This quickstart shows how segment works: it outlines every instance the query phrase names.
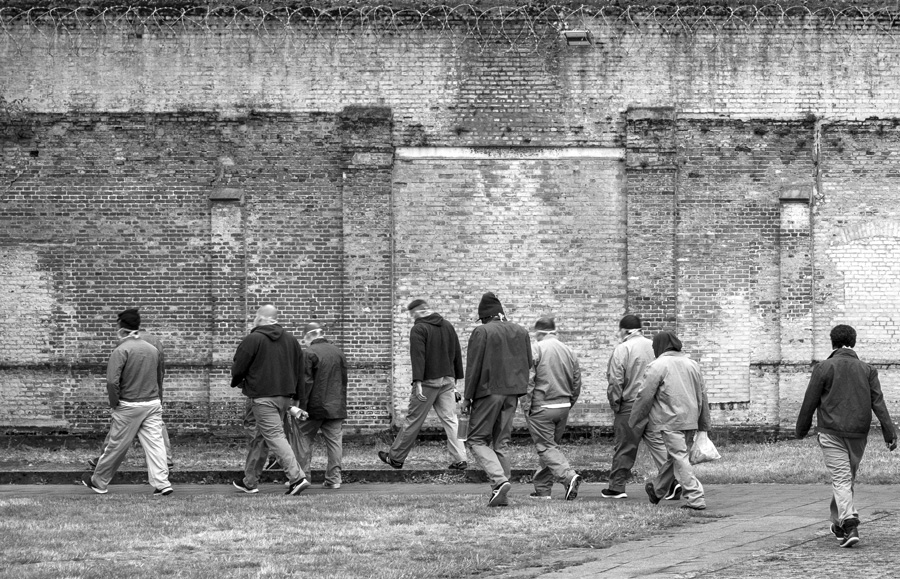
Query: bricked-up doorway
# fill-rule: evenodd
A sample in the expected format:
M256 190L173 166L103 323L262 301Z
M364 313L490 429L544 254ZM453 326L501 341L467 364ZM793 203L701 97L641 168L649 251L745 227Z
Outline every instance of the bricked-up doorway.
M393 177L394 243L393 393L391 399L395 422L403 417L408 404L410 373L408 346L409 320L404 306L413 298L423 298L455 325L465 352L469 335L476 325L477 303L484 291L495 291L512 320L529 328L540 315L555 315L562 339L576 349L582 361L585 391L572 419L576 424L608 423L605 370L617 322L625 308L625 205L622 162L624 150L611 148L484 149L450 148L396 148Z

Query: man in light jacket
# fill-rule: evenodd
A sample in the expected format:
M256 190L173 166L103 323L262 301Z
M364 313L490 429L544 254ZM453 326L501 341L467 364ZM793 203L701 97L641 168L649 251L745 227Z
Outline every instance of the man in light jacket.
M647 368L641 382L628 424L633 428L648 420L646 428L650 431L660 433L667 451L667 460L660 469L655 479L646 483L645 489L651 502L656 505L665 495L675 479L682 485L685 504L681 507L700 511L706 508L703 487L694 474L689 459L689 453L696 431L709 431L710 419L707 392L698 364L681 351L682 344L672 331L662 331L653 338L652 345L656 358Z
M321 431L326 448L327 458L325 478L322 488L339 490L342 480L342 423L347 417L347 398L348 376L345 356L339 348L328 341L320 324L312 322L305 326L303 340L306 345L305 354L305 380L297 405L307 416L307 420L291 420L297 429L296 436L292 437L297 443L301 471L309 472L312 453L312 444L317 433Z
M464 377L461 348L457 334L451 323L430 309L427 302L421 299L415 299L406 307L414 322L409 335L412 372L411 394L406 422L388 451L378 451L378 457L384 462L397 469L401 468L412 448L429 412L433 408L443 427L447 440L447 448L452 461L448 468L454 470L465 470L468 466L465 448L459 439L456 406L461 398L456 389L456 381Z
M859 542L859 515L853 504L855 477L866 447L873 412L880 422L883 438L891 452L897 448L897 433L882 394L877 369L859 360L854 348L856 343L856 331L849 325L837 325L830 331L833 350L828 359L818 364L813 370L796 423L796 438L804 438L811 428L813 412L817 417L818 442L823 452L825 464L832 477L833 496L830 505L832 523L830 529L842 547L851 547Z
M558 339L555 321L553 317L543 317L537 320L533 328L536 342L533 348L533 362L534 372L521 403L529 431L538 453L540 466L533 476L534 491L530 496L537 499L549 499L554 480L565 486L565 500L575 500L581 480L558 447L566 430L569 413L580 394L582 385L580 368L574 351Z
M620 320L618 336L621 341L616 347L610 357L607 370L608 388L607 392L610 406L614 414L614 450L607 489L600 490L602 498L619 499L628 498L625 489L638 453L639 445L643 441L658 471L668 458L660 432L648 430L643 422L632 428L629 421L639 385L647 366L655 359L651 340L642 335L642 322L637 315L626 315ZM682 490L675 481L673 487L664 498L671 500L680 498Z
M526 393L532 361L530 338L526 329L507 320L500 301L491 291L483 295L478 307L478 316L482 324L473 330L468 343L463 413L471 411L470 428L466 445L486 473L493 486L488 507L506 506L510 487L511 467L506 455L511 434L518 398Z

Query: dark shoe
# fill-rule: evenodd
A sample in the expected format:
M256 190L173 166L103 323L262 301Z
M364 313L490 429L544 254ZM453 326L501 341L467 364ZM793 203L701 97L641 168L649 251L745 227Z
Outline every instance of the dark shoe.
M465 471L468 466L467 461L460 461L450 464L447 468L453 470Z
M507 495L511 487L511 485L508 481L498 484L492 491L491 497L488 504L489 507L508 506Z
M648 481L645 485L645 490L648 496L651 503L655 505L659 503L660 501L659 497L656 496L653 483Z
M297 495L307 488L311 485L306 478L303 478L289 485L288 491L284 494L289 495Z
M105 494L109 491L98 488L92 482L92 473L83 473L81 480L82 484L98 494Z
M609 489L602 489L601 492L601 497L611 499L626 499L628 495L623 491L616 491Z
M264 470L284 470L278 461L276 456L270 456L267 461L264 467Z
M99 461L99 457L88 458L87 462L92 469L96 467L96 466Z
M153 496L167 496L172 495L173 491L172 487L167 487L163 489L155 489L153 493Z
M830 527L831 532L839 541L843 539L845 535L843 528L833 523L832 523Z
M390 456L388 452L383 451L379 451L378 454L380 460L395 469L401 469L404 463L393 460Z
M341 488L341 483L337 483L325 482L321 485L323 489L329 489L336 490Z
M239 490L245 493L250 494L254 494L258 493L258 488L252 488L245 485L242 480L238 479L232 480L232 485Z
M856 545L859 541L858 526L859 520L855 518L846 519L842 525L844 536L840 541L839 546L843 548L847 548Z
M677 482L675 482L666 496L663 497L663 500L681 500L683 492L683 488L681 484Z
M550 494L545 494L535 491L530 494L529 497L533 499L540 500L548 500L552 499Z
M578 494L578 489L581 483L581 478L579 474L574 474L572 478L568 484L566 488L565 500L570 501L576 499Z
M706 509L705 505L696 506L687 504L685 504L680 507L682 509L700 511L706 510Z

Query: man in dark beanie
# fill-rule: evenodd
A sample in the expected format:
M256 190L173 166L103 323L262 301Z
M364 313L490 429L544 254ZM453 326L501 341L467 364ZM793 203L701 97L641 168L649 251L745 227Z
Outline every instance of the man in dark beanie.
M150 485L154 487L154 496L168 496L173 492L169 479L165 448L162 435L161 378L162 373L159 352L154 346L140 338L140 321L136 309L119 314L117 336L119 343L110 356L107 369L107 389L112 415L109 435L93 472L82 475L82 483L98 494L105 494L109 484L124 459L135 437L139 438L144 451Z
M394 468L402 468L404 461L416 442L418 434L431 408L442 423L447 440L447 448L452 458L449 468L455 470L465 470L468 466L465 448L457 435L458 427L456 405L461 397L456 391L456 381L464 377L460 342L453 325L440 315L432 311L423 299L415 299L406 307L414 322L410 332L410 353L412 369L411 395L405 425L398 434L389 450L378 452L379 458Z
M533 476L534 491L530 496L536 499L550 499L554 481L565 486L565 500L575 500L581 478L569 464L559 447L566 428L570 411L581 392L581 373L576 353L558 339L555 321L553 317L541 317L535 324L533 330L536 342L533 352L534 373L522 402L527 425L538 454L540 466Z
M614 448L608 486L600 492L603 498L618 499L628 498L625 489L638 453L639 445L643 439L658 471L665 461L667 455L661 436L658 432L648 431L644 422L630 428L629 421L639 384L646 368L655 358L651 341L642 334L642 324L639 316L628 314L621 319L617 336L620 342L615 348L608 362L607 374L608 384L608 399L614 415ZM680 498L681 490L676 481L672 491L663 498Z
M894 451L897 446L897 434L883 396L876 368L860 360L855 352L856 332L850 325L834 326L830 333L833 351L828 359L816 365L812 373L796 423L796 438L804 438L811 428L813 413L817 416L817 439L823 453L825 465L831 476L833 493L830 509L832 523L830 529L838 540L841 547L851 547L859 542L859 515L853 503L856 474L866 448L873 412L880 422L883 438L889 450Z
M500 301L492 292L484 293L478 308L478 316L482 324L473 330L468 343L463 414L471 413L470 428L466 445L488 476L493 486L488 507L507 506L507 495L511 487L510 478L511 469L506 455L518 398L526 393L533 360L529 335L526 329L507 320Z
M648 365L639 387L628 424L633 428L647 421L646 430L660 434L666 448L667 458L654 480L646 482L645 489L651 503L656 504L666 495L675 479L680 483L685 504L681 507L700 511L706 508L703 487L694 475L689 458L689 454L696 431L709 431L710 415L706 389L698 364L682 352L682 344L672 331L662 331L653 337L652 346L656 359Z

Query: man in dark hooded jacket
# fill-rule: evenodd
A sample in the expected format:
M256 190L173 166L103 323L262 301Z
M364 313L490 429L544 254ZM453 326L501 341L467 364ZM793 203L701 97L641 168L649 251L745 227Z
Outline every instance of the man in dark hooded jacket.
M436 414L443 426L451 459L450 469L465 470L468 466L465 448L457 435L458 424L455 406L461 397L456 390L456 381L464 377L460 342L452 324L430 309L424 300L416 299L407 306L408 313L415 320L410 332L410 353L412 368L412 378L410 402L405 424L388 451L379 451L378 455L381 460L395 468L401 468L407 456L416 443L417 437L430 409L434 408Z
M266 452L260 452L260 445L266 444L274 453L288 475L289 488L286 494L297 495L310 485L296 458L286 437L284 421L291 407L291 401L299 399L304 385L304 363L302 351L298 340L277 323L278 310L270 303L259 308L250 334L244 338L238 347L233 359L231 387L241 387L243 394L251 399L253 416L256 424L256 433L251 443L245 467L245 477L233 481L233 486L246 493L258 493L258 480L266 461Z
M641 381L628 424L633 429L648 419L646 430L661 434L667 453L667 460L660 468L655 480L646 483L645 489L651 502L656 505L667 493L675 479L682 485L685 503L682 507L701 511L706 508L703 487L694 474L689 459L689 454L696 431L709 431L710 417L707 393L698 364L681 351L682 343L671 331L662 331L653 337L652 346L656 359L648 365Z

